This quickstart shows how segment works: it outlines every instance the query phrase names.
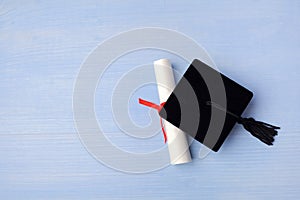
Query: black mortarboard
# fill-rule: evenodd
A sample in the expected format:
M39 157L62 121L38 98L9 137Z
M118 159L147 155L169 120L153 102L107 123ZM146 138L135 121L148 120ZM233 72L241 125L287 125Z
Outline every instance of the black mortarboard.
M278 127L267 124L263 122L256 121L252 118L242 118L241 115L246 108L253 96L252 92L200 61L195 59L191 64L179 82L159 113L161 117L165 119L214 151L218 151L225 140L236 123L242 124L246 130L266 144L271 145L277 132Z

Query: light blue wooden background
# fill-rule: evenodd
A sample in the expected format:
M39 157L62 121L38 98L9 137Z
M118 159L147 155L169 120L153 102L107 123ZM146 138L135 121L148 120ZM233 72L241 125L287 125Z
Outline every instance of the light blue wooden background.
M300 1L166 1L88 1L29 1L0 1L0 199L163 199L298 199L300 192L300 130L299 82L300 72ZM75 129L72 110L72 97L73 85L81 64L86 57L96 46L107 38L122 31L145 26L169 28L185 33L204 46L222 72L254 91L255 96L245 114L272 123L280 125L282 129L273 147L267 147L250 136L240 127L236 127L219 153L211 153L206 159L196 159L190 164L178 166L171 166L155 172L136 175L119 172L109 168L94 159L81 144ZM113 81L135 65L147 63L166 55L161 52L150 52L141 53L142 56L129 56L113 66L107 76L107 81ZM115 139L118 146L138 151L144 150L138 140L131 142L123 135ZM159 133L147 146L151 149L162 145L162 138ZM169 55L178 71L184 69L175 55ZM134 105L130 112L141 114L146 109ZM98 97L105 97L105 90L99 90ZM192 145L192 152L197 152L197 145ZM113 126L113 121L107 124ZM148 120L144 117L140 121Z

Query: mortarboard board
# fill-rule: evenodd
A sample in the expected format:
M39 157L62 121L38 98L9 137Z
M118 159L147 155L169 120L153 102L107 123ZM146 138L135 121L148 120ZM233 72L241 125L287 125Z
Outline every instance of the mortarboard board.
M200 61L195 59L191 64L167 100L159 110L159 115L163 118L193 137L200 142L214 151L218 151L236 123L242 124L246 130L266 144L271 145L277 132L278 127L262 122L256 121L252 118L242 118L241 116L253 96L252 92Z

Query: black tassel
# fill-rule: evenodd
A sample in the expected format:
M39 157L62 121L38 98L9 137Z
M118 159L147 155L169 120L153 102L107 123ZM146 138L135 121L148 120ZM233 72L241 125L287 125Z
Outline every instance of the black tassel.
M245 129L250 132L253 136L257 138L261 141L268 145L273 145L274 139L278 132L277 129L280 129L280 127L275 126L259 121L254 120L256 119L250 118L242 118L240 117L237 122L240 124L242 124Z
M276 130L281 128L279 127L265 123L266 122L256 121L255 119L251 118L243 118L227 110L226 110L221 106L213 102L207 100L206 105L212 106L227 113L232 116L236 118L237 122L238 123L243 125L243 127L255 137L259 139L261 141L268 145L273 145L274 139L278 132L279 131Z

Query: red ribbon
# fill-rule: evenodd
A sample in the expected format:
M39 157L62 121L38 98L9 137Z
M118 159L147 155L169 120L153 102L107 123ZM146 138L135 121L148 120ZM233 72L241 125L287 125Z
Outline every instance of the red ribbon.
M144 100L140 98L139 99L139 103L145 106L150 107L156 109L159 113L160 111L163 107L165 103L166 102L164 102L159 105L155 104L155 103ZM163 124L161 116L160 119L160 123L164 137L164 141L166 144L167 140L167 137Z

